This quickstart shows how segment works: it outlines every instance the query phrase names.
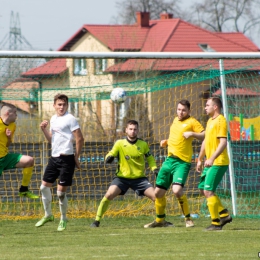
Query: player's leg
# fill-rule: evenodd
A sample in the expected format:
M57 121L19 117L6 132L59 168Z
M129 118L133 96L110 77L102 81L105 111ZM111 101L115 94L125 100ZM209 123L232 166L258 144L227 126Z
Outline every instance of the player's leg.
M228 210L229 209L224 208L221 201L219 197L215 194L217 202L218 202L218 210L220 218L220 222L222 227L228 223L230 223L232 222L232 218L229 213ZM229 166L220 166L220 168L219 170L214 184L216 188L215 187L215 190L222 179L228 167Z
M173 180L172 190L178 201L178 203L182 211L185 218L186 227L194 227L194 224L192 220L190 215L190 211L188 202L187 197L183 192L183 188L186 182L190 168L191 164L183 161L178 158L176 158L176 162L175 163L176 165Z
M19 168L23 168L23 172L22 170L23 175L22 182L21 186L19 190L19 196L23 197L27 197L32 199L36 199L40 197L35 194L34 194L30 191L28 187L30 182L33 171L34 160L32 157L24 155L18 154L7 154L5 157L5 169Z
M54 216L52 215L51 208L52 199L51 188L53 183L55 182L59 175L59 170L58 172L56 162L57 158L51 157L50 157L48 163L48 164L45 170L42 182L40 189L42 196L42 201L45 213L45 216L35 224L36 227L40 227L44 225L46 223L52 221L54 221Z
M67 188L67 187L71 186L75 168L75 159L74 154L70 155L60 155L56 163L57 167L59 170L59 178L57 190L57 194L59 201L59 206L61 215L59 224L57 229L58 231L62 231L66 229L68 220L67 217L68 202L66 194Z
M91 225L91 227L99 227L101 219L107 210L110 203L113 199L119 195L124 195L130 186L127 184L127 180L121 179L123 178L117 178L117 177L113 179L113 180L105 195L101 201L98 207L98 209L96 215L95 220Z
M49 222L54 221L54 216L52 215L51 206L52 200L52 196L51 191L52 183L47 183L49 182L42 181L42 183L40 187L40 189L42 196L42 201L45 214L44 217L35 224L36 227L40 227L44 225L45 223Z
M215 230L221 230L222 228L222 223L220 222L219 209L223 208L222 203L220 206L220 201L218 197L214 193L218 185L225 173L227 169L227 166L213 166L209 168L206 168L206 175L204 187L204 194L207 200L207 203L209 211L211 216L211 220L212 220L211 224L206 230L210 231ZM233 220L231 219L230 223Z
M154 222L144 225L144 228L162 227L167 226L173 226L173 224L169 222L165 221L166 213L165 215L166 203L166 199L165 195L167 190L170 186L172 182L172 171L174 170L173 159L174 158L168 157L167 157L160 170L156 179L155 198L156 196L155 202L156 218Z

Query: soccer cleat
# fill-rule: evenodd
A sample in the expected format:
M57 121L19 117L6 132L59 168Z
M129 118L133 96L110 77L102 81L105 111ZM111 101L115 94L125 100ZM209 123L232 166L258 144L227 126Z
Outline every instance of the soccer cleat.
M20 192L19 191L19 196L22 197L26 197L32 199L38 199L39 197L39 196L33 193L29 190L28 191Z
M205 231L217 231L222 230L222 226L221 225L217 225L211 224L210 226L205 229Z
M95 220L95 221L89 226L94 228L99 227L100 223L100 222Z
M57 231L64 231L66 229L67 223L69 221L65 220L61 220L58 226Z
M220 219L220 223L222 227L228 223L231 223L232 221L232 217L229 215L225 217L221 217Z
M193 221L191 219L187 219L186 222L186 228L194 227L195 226Z
M34 225L37 227L40 227L44 225L45 223L54 221L54 216L52 215L48 217L44 217Z
M173 227L174 225L170 222L168 222L164 220L165 221L160 222L152 221L154 222L144 225L144 228L148 228L163 227Z

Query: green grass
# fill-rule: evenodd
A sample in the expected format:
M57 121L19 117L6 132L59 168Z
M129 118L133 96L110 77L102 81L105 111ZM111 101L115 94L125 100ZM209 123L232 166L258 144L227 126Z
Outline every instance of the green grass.
M222 231L212 232L205 232L204 228L210 224L210 219L203 217L195 219L196 227L187 229L184 226L183 218L169 216L167 220L173 222L176 227L166 228L143 229L143 225L153 220L152 216L146 217L127 217L103 218L100 228L90 228L93 219L70 219L67 228L64 232L57 232L58 219L39 228L33 227L38 220L22 220L18 221L8 220L0 220L0 260L19 259L27 260L34 259L104 259L147 259L151 260L172 259L251 259L258 259L258 252L260 252L260 224L258 219L253 219L235 218L233 223L226 225Z

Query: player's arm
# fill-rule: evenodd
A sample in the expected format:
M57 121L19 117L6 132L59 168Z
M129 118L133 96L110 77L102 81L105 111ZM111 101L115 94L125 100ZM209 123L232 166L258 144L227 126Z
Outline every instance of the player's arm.
M202 168L202 163L203 159L205 156L205 139L202 143L200 151L198 158L197 164L196 167L196 171L201 172Z
M210 158L205 161L205 167L209 167L213 165L214 161L224 150L227 146L227 138L225 137L220 137L219 140L220 141L218 146L217 148Z
M14 132L13 133L10 129L6 128L6 132L7 140L6 147L9 147L12 143Z
M76 166L79 170L80 168L80 164L78 159L81 152L82 148L84 144L84 139L80 128L77 129L72 132L74 136L76 145L75 146L75 160Z
M40 127L45 137L50 144L51 142L52 136L51 132L49 132L47 128L48 124L48 122L49 121L45 120L40 123Z
M196 139L203 141L205 137L205 131L203 131L199 133L193 132L184 132L183 135L187 140L189 137L197 138Z

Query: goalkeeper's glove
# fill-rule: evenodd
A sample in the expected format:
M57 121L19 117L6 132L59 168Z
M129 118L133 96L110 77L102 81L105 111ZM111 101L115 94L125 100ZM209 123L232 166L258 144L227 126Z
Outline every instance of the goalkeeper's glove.
M156 178L157 178L159 171L158 169L154 169L153 172Z
M114 156L107 156L107 158L105 160L105 164L111 164L114 160Z

